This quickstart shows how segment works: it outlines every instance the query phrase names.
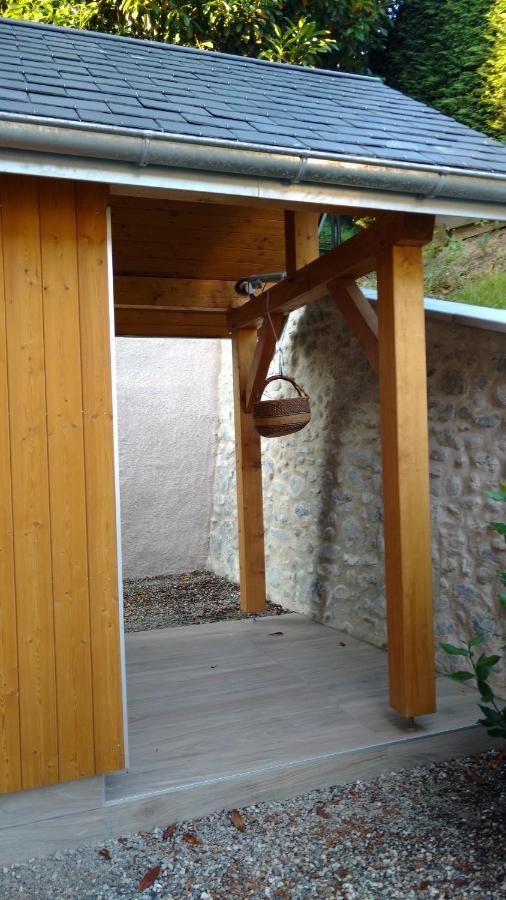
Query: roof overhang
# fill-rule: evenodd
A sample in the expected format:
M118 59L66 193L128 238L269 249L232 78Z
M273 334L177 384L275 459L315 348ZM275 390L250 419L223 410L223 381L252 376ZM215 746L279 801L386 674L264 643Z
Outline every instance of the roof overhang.
M359 209L371 208L506 220L506 175L443 167L351 157L324 155L309 151L293 150L218 140L161 135L157 133L45 120L17 117L0 117L0 171L110 183L116 192L167 190L216 196L243 197L289 205L315 205L326 209L343 206Z

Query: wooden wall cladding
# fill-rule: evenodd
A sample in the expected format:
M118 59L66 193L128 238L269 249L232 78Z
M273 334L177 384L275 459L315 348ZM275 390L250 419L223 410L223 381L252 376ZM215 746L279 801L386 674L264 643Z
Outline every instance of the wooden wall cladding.
M111 196L114 270L116 275L168 276L178 278L236 280L256 273L285 271L284 215L283 210L116 196Z
M0 790L4 792L40 786L119 769L124 765L118 599L107 255L107 189L100 185L3 175L0 181L0 633Z

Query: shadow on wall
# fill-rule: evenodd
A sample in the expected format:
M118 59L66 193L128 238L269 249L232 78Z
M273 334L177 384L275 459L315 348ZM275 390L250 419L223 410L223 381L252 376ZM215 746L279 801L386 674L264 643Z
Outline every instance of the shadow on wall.
M307 390L311 398L312 422L303 432L284 438L263 441L264 504L267 580L270 600L308 614L379 647L386 644L378 381L331 301L323 301L291 315L283 337L285 368ZM498 513L484 493L506 479L506 433L503 426L506 403L506 336L502 333L427 317L430 453L436 641L454 642L467 634L499 632L497 593L501 542L487 524ZM237 579L235 475L230 361L224 354L220 383L220 414L209 567L217 573ZM444 671L449 661L438 652L438 664Z
M116 338L116 375L117 385L123 573L126 578L185 572L205 567L207 561L218 422L218 382L222 342L218 340Z

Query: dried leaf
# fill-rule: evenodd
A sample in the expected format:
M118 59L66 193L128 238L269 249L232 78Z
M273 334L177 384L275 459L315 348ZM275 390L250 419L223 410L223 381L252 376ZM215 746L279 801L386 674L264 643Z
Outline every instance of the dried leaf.
M141 880L138 885L138 891L142 892L152 885L159 875L162 867L158 865L146 871L146 872Z
M230 819L235 828L242 832L245 830L245 824L240 813L237 809L232 809L229 814L230 815Z
M317 815L323 818L328 819L330 818L330 815L325 808L322 803L318 803L315 808L315 811Z
M465 771L469 778L476 784L481 785L487 784L487 780L480 775L475 770L470 767L465 767Z
M275 631L277 632L269 633L269 636L282 636L284 633L281 631Z
M177 825L178 824L174 823L165 828L163 832L162 837L163 840L167 840L172 837L175 833L177 828Z
M110 861L111 859L110 851L106 848L105 847L99 850L99 855L103 857L105 860Z
M188 832L188 833L183 834L183 840L187 843L193 845L197 845L202 843L202 842L197 836L193 834Z

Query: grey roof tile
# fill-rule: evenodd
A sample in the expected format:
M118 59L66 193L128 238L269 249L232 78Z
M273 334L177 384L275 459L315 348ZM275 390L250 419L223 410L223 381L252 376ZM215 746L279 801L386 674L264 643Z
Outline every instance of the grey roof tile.
M84 123L154 131L166 135L212 138L283 148L304 149L334 156L351 156L502 173L506 172L506 147L383 84L380 80L327 70L308 69L181 47L0 18L0 111L4 115L16 113L37 117L79 120Z

